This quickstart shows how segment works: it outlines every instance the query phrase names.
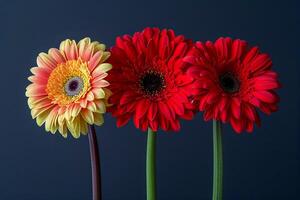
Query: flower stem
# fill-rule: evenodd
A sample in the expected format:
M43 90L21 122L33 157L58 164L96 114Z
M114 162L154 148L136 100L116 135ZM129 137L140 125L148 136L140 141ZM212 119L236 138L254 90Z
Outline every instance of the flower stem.
M101 177L100 166L99 151L97 141L96 133L94 125L89 125L88 130L88 135L90 151L91 162L92 174L92 186L93 196L93 200L100 200L102 199L101 188Z
M149 127L148 129L147 146L146 165L146 182L147 196L147 200L155 200L156 198L156 154L156 132L152 131Z
M214 120L213 123L213 166L214 164L213 173L213 195L212 199L215 200L222 200L222 191L223 167L222 138L221 122L216 120Z

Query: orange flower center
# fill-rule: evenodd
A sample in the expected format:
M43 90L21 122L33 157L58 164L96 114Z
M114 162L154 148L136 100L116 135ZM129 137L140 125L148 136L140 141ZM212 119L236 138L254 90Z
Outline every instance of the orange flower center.
M52 71L48 80L46 91L48 93L48 97L55 103L62 105L67 105L71 103L76 102L88 92L90 88L90 75L87 64L80 59L78 60L72 60L65 63L60 64Z

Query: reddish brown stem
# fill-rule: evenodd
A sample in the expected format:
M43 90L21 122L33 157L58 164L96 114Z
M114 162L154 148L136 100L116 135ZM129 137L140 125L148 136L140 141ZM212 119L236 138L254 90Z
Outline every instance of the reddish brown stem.
M92 186L93 196L93 200L101 200L102 198L101 183L101 179L100 162L98 145L97 140L96 133L94 125L89 125L88 131L88 135L90 151L91 162L92 174Z

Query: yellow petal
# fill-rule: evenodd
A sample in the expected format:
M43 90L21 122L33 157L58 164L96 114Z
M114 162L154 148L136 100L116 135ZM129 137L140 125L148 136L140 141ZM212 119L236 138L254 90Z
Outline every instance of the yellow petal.
M82 108L86 108L87 106L87 99L83 99L80 101L80 105Z
M97 107L97 111L95 112L101 113L105 113L106 111L106 106L104 102L100 100L95 102Z
M90 59L88 63L89 70L92 72L98 65L102 57L102 51L99 51L95 53Z
M81 113L81 115L86 122L91 125L94 123L94 119L93 112L91 112L91 111L87 109L83 109Z
M104 90L105 94L105 99L107 99L113 94L111 90L107 88L101 88Z
M84 135L86 135L88 131L88 125L80 115L81 119L80 120L81 133Z
M105 51L106 47L105 45L96 41L95 41L90 44L94 45L95 52L96 51Z
M67 40L62 41L60 45L59 49L64 52L69 50L72 42L70 39L65 39Z
M78 104L74 105L74 107L72 108L72 112L71 113L72 117L75 117L80 113L81 109L80 105Z
M80 47L87 45L85 44L90 44L91 43L91 39L88 37L86 37L82 39L78 42L78 47L80 50Z
M44 89L47 88L43 85L38 85L34 83L31 84L26 87L26 91L25 94L27 97L31 97L46 96L47 94L46 90Z
M103 53L103 54L101 58L100 62L103 63L110 57L111 53L106 51L104 52Z
M70 132L74 138L79 138L80 136L80 119L81 118L77 117L75 118L74 119L74 120L70 122L71 121L67 121L67 126Z
M38 115L36 118L36 123L37 121L38 126L42 126L46 120L51 110L52 109L47 109L49 110L46 110Z
M47 98L41 98L44 100L40 100L38 103L29 105L30 108L32 106L33 109L39 109L53 105L51 101L52 100L50 100Z
M46 120L45 127L46 131L49 131L54 134L58 128L57 117L58 119L58 108L53 108Z
M92 90L94 95L96 99L101 99L105 98L105 93L103 89L101 88L95 88Z
M31 68L30 69L30 70L32 74L36 74L38 69L38 67L33 67Z
M86 97L87 100L89 101L93 101L94 100L94 96L92 91L89 91L89 92Z
M103 63L101 64L95 69L100 68L97 70L101 70L102 72L106 72L112 69L112 65L109 63Z
M59 125L58 129L61 135L65 138L67 138L67 128L66 124L61 124L63 125Z
M83 60L88 61L90 60L92 55L93 55L94 51L94 46L92 45L87 45L87 46L82 53L82 54L81 56Z
M104 123L104 119L102 114L96 113L94 113L94 123L99 126L100 126Z
M100 80L96 78L96 80L95 78L92 82L92 87L97 88L103 88L108 86L111 84L109 82L103 79Z
M68 121L72 121L73 117L72 118L72 113L73 105L71 105L68 107L67 108L64 114L65 115L65 119Z
M49 100L47 96L43 97L32 97L28 98L27 102L30 109L31 109L36 105L42 103L40 102L44 102L48 100Z
M31 110L31 114L33 119L37 117L39 115L46 111L46 110L50 110L49 113L51 110L50 109L53 107L54 107L54 105L50 105L42 108L36 108L38 109L34 108Z
M58 120L59 126L61 126L65 124L65 117L62 113L61 116L59 113Z
M102 72L103 68L99 67L101 66L99 64L94 70L92 73L92 75L94 78L98 78L105 79L103 78L107 77L108 74L103 71Z
M37 64L39 67L50 68L48 69L53 69L55 68L57 64L55 60L47 54L43 52L39 54L37 58Z
M87 110L88 109L93 112L95 112L97 109L96 104L93 102L89 102L87 106Z
M49 49L48 53L56 62L56 63L60 64L59 63L65 62L66 59L64 54L62 53L61 52L61 51L55 48L50 48L52 49Z

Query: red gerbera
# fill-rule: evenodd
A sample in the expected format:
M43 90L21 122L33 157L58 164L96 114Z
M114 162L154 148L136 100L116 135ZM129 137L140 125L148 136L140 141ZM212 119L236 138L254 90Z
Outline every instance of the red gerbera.
M209 41L204 43L198 41L189 56L184 59L193 66L188 70L191 74L195 75L199 82L200 88L200 95L195 99L199 100L199 110L204 112L204 119L207 120L213 119L220 120L224 123L229 122L235 131L239 133L244 130L252 133L254 124L260 125L260 119L257 112L257 108L266 114L270 114L278 109L279 96L273 91L281 86L277 79L277 74L271 70L272 62L268 55L260 52L258 47L249 48L246 41L240 40L233 40L230 38L220 38L214 43Z
M112 47L110 61L113 67L109 80L111 84L110 89L114 92L110 99L113 105L110 109L113 116L117 118L117 127L125 125L132 117L136 127L145 131L149 127L154 131L160 128L166 131L169 130L177 131L180 129L179 118L191 119L193 116L193 107L189 100L189 95L194 94L194 82L192 78L185 73L187 65L183 60L187 53L192 47L192 42L185 39L182 35L176 36L173 30L161 30L157 28L146 28L141 32L137 32L133 36L125 35L116 39L116 45Z

